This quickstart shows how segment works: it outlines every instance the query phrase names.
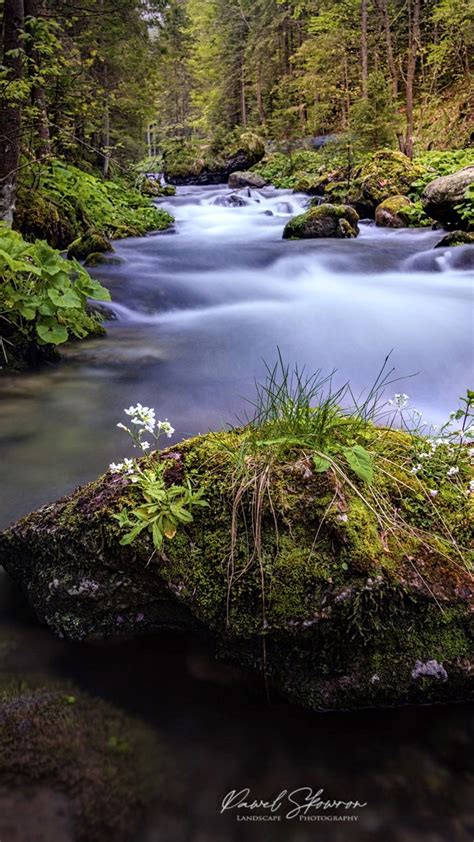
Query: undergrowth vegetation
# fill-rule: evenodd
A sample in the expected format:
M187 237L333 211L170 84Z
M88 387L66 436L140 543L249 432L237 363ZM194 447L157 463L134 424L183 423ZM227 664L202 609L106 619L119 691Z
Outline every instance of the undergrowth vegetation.
M4 226L0 226L0 349L2 357L1 367L22 367L26 356L34 354L36 349L45 349L62 344L72 337L81 338L100 331L100 317L87 313L87 299L94 299L104 301L110 300L109 292L88 274L77 261L64 259L56 250L43 241L37 241L33 244L26 242L20 234Z
M37 165L24 176L19 188L15 226L28 239L39 237L45 238L55 247L64 248L80 236L92 231L113 239L131 236L143 236L147 231L166 229L174 219L166 212L153 206L148 198L132 187L124 180L106 180L54 159L51 163Z

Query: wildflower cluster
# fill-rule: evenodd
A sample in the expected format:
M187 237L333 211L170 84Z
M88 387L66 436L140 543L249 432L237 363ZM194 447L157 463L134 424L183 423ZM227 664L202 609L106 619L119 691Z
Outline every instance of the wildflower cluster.
M413 462L410 473L418 476L430 484L441 485L447 481L458 484L461 493L474 493L474 481L470 480L466 488L464 484L469 472L469 461L473 461L474 447L468 447L474 436L473 412L474 408L474 392L468 390L466 397L461 399L463 406L451 413L447 421L439 427L432 426L424 437L414 437L415 444ZM390 403L400 415L402 426L409 432L419 433L421 428L426 429L420 411L409 408L409 395L394 395ZM430 488L429 493L432 498L437 496L439 488ZM415 418L416 429L411 425Z
M155 410L139 403L124 410L125 414L131 419L131 426L129 427L122 423L118 423L117 427L125 431L130 436L134 448L137 448L144 453L148 452L154 443L156 449L162 434L170 439L175 431L167 419L163 421L157 420ZM135 460L126 459L121 463L111 463L109 467L113 473L125 473L133 476L136 466ZM142 438L146 435L150 436L152 441Z
M132 543L145 531L151 536L155 550L162 550L165 539L171 540L175 535L179 527L193 521L192 508L207 506L201 489L194 490L189 480L182 485L166 483L166 461L151 457L150 447L156 450L162 435L170 439L175 431L167 419L163 421L157 420L155 410L139 403L124 410L125 414L130 418L130 427L120 422L117 427L124 430L130 437L134 447L140 450L143 455L141 460L126 458L120 463L111 463L109 467L112 473L125 475L135 487L136 504L130 508L124 508L113 516L123 534L120 542L123 546Z

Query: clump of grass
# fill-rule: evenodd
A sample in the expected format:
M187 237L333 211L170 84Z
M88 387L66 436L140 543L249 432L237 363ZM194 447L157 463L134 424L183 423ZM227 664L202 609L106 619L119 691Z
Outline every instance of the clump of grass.
M357 499L366 511L388 553L388 543L422 576L416 565L416 559L406 548L417 546L420 552L471 569L465 551L453 535L444 515L450 506L464 510L468 494L468 452L462 437L470 429L468 416L473 406L473 393L469 393L462 408L452 415L463 435L456 443L450 427L448 447L438 443L435 449L438 461L445 454L453 463L443 465L439 475L440 495L417 476L420 447L425 448L420 432L426 428L419 412L406 410L408 396L400 393L389 400L385 397L387 388L400 380L389 366L389 353L373 383L366 393L356 397L349 382L335 387L335 370L326 376L320 370L308 375L304 369L290 369L279 351L276 363L266 367L266 380L256 386L256 397L250 404L252 411L244 425L238 449L232 453L232 523L229 555L227 561L227 617L229 623L232 589L257 563L261 590L263 664L266 660L265 646L268 560L263 556L263 517L273 522L276 535L275 549L278 555L278 522L281 517L276 501L276 488L287 468L289 476L296 466L309 482L322 474L335 492L322 514L310 555L323 537L322 528L333 516L342 498ZM241 528L249 550L245 558L239 562L238 547ZM394 447L393 426L401 428ZM350 512L337 518L343 521L350 520ZM445 426L436 435L448 432ZM433 447L426 445L430 454Z

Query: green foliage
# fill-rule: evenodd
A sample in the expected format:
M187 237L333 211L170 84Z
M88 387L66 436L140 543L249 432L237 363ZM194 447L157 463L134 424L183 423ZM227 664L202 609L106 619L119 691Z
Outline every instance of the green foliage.
M315 184L323 171L323 163L320 153L306 150L297 150L288 154L276 152L269 155L261 162L253 167L252 171L261 175L264 179L278 188L291 189L304 189L304 185Z
M146 467L141 467L137 463L133 475L133 493L134 501L131 508L125 508L113 517L125 533L120 542L123 545L129 545L144 531L150 533L155 549L161 551L165 538L173 540L179 527L193 522L192 508L208 506L203 498L203 489L193 490L189 479L185 485L178 484L166 485L166 462L156 462Z
M76 236L91 231L99 232L114 239L129 236L140 236L151 230L158 230L168 227L173 220L168 213L151 205L150 200L123 182L117 181L106 181L60 161L53 161L47 165L42 165L28 173L23 184L22 197L22 205L19 212L18 221L24 230L28 230L28 211L31 194L36 192L60 214L76 221ZM47 218L43 224L49 224Z
M368 84L368 96L357 100L352 106L349 115L349 121L353 145L359 152L369 152L385 147L391 148L395 145L398 120L390 90L385 74L380 71L374 71L369 75Z
M431 151L423 153L416 157L416 162L424 170L420 176L414 180L411 186L411 196L415 199L419 198L427 185L436 178L443 176L450 175L465 167L474 165L474 149L462 149L453 151Z
M464 194L464 201L454 207L459 215L466 224L466 229L474 229L474 184L470 184L467 188Z
M14 355L16 337L21 336L29 343L40 345L60 345L72 337L83 338L97 329L97 320L90 317L86 311L87 299L110 301L110 293L90 276L86 270L75 261L66 260L45 242L39 240L34 244L27 243L19 234L5 227L0 227L0 315L9 338L3 337L3 351L7 358L12 347Z

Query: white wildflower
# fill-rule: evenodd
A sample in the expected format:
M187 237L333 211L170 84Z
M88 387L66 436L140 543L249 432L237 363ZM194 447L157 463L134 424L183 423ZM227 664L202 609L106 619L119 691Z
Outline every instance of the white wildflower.
M409 401L409 396L404 393L397 393L389 402L390 405L394 406L397 411L403 410L407 405Z
M457 475L459 472L459 467L457 466L452 466L448 469L447 474L448 478L449 477Z
M121 472L123 468L123 464L121 463L116 463L112 462L111 464L110 462L109 468L112 473L119 473Z
M469 486L469 491L470 493L474 493L474 479L470 481Z
M435 498L438 494L439 493L438 490L434 489L430 489L429 492L430 497Z
M140 446L143 451L145 451L149 449L151 445L150 442L146 441L140 441Z
M419 463L419 464L413 467L410 472L411 474L415 474L416 475L422 468L423 467L421 463Z
M160 432L163 432L170 439L175 430L171 425L167 419L163 421L158 421L157 425Z

